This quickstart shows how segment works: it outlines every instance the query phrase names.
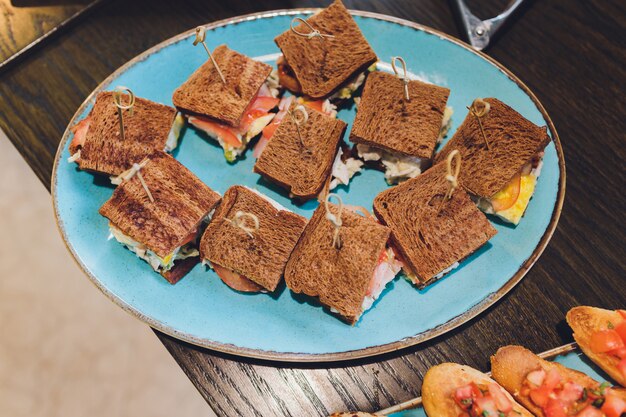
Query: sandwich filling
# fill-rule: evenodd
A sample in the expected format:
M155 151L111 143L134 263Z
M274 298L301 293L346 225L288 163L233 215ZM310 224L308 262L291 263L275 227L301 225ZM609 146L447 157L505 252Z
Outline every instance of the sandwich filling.
M371 308L375 301L381 294L389 282L391 282L400 271L402 267L402 263L397 260L393 251L389 246L381 252L376 269L368 287L365 297L362 304L362 312L364 312Z
M109 239L115 238L120 243L133 252L140 258L147 262L155 271L161 273L166 272L173 268L176 261L182 260L187 258L200 256L195 246L195 242L198 236L198 231L193 231L183 243L180 247L176 248L173 252L162 258L142 244L134 240L125 234L115 226L109 223L110 234Z
M401 264L402 266L403 272L407 280L408 280L412 283L417 284L424 284L430 281L436 281L442 278L447 274L461 265L458 261L448 267L444 269L438 273L428 280L423 282L418 278L414 272L410 270L408 266Z
M379 161L385 170L385 178L388 184L392 185L419 176L428 166L431 160L413 156L409 156L360 143L356 145L358 156L365 161ZM447 134L451 125L452 108L447 106L445 109L437 142L440 143Z
M332 168L330 185L328 190L332 190L341 184L348 185L351 179L356 173L360 172L364 163L361 160L350 157L343 159L343 150L339 148Z
M269 112L278 105L280 100L277 97L278 90L270 85L274 82L269 79L263 84L256 96L251 102L243 115L242 120L239 126L233 127L202 116L189 116L188 119L193 126L205 132L212 138L218 141L224 152L224 156L228 162L233 162L241 155L245 152L248 143L255 137L262 132L265 127L274 119L275 113Z
M543 151L530 162L524 166L520 173L513 178L506 187L490 198L481 197L476 200L479 208L486 213L495 215L505 221L517 225L520 221L524 214L531 198L532 198L543 163Z

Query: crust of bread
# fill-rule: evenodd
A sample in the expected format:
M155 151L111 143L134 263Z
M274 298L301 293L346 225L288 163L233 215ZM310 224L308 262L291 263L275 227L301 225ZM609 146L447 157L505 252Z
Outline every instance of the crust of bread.
M163 151L176 114L175 108L136 97L132 112L127 110L123 113L125 132L124 140L121 139L117 108L113 101L113 93L108 91L97 94L93 109L90 113L91 121L86 135L84 144L80 147L81 155L77 162L80 169L86 170L98 173L117 176L131 167L133 163L139 162L156 150ZM69 149L72 155L79 149L74 146Z
M342 246L339 250L332 246L334 227L327 219L325 207L322 203L314 213L301 236L287 264L285 271L285 282L292 291L319 298L321 303L337 310L344 320L351 324L356 323L361 315L362 303L378 262L380 255L386 246L390 233L389 229L372 219L365 218L346 209L342 213L342 224L340 231ZM336 215L339 207L329 203L331 212Z
M287 189L298 199L305 200L317 197L331 174L332 168L342 136L346 128L346 123L304 106L308 114L308 120L299 127L304 147L300 141L297 126L289 115L283 119L254 166L254 171L273 181L282 187ZM292 109L297 105L293 104Z
M595 363L601 368L616 382L623 387L626 387L626 378L622 375L617 368L620 359L605 353L596 353L591 350L590 344L590 340L593 333L599 330L606 330L609 322L616 324L624 320L618 312L604 309L586 306L578 306L569 310L566 316L566 320L573 331L573 335L575 340L583 352Z
M306 224L306 218L291 212L277 209L268 201L245 187L237 185L228 189L201 239L200 246L201 257L211 262L232 270L258 284L270 291L274 291L282 278L285 266ZM253 238L225 219L232 219L237 211L254 214L259 220L259 230L253 233Z
M162 258L172 253L200 224L205 217L220 201L220 196L171 156L161 151L155 151L149 158L149 162L141 170L142 176L155 201L151 202L137 175L128 180L123 181L115 190L111 198L102 205L99 212L126 235L145 246Z
M455 403L453 396L457 388L464 386L472 382L479 384L489 384L495 382L485 374L471 367L453 363L443 363L429 369L425 375L422 387L422 396L423 406L428 417L458 417L463 410ZM521 417L533 417L531 413L515 401L513 397L505 392L505 393L512 402L514 410L519 412Z
M421 175L386 190L377 195L373 203L374 212L381 222L391 228L393 246L399 251L404 262L415 275L418 281L414 282L419 288L434 282L433 277L454 263L468 256L488 241L497 232L484 215L460 187L455 190L450 200L442 201L449 186L446 177L445 161L433 167Z
M336 0L331 5L307 19L308 23L322 33L334 36L330 38L309 38L297 35L289 29L274 39L276 43L283 53L285 59L295 75L301 86L304 94L315 99L324 98L335 91L350 78L358 73L362 72L372 64L377 61L377 57L365 38L354 20L340 0ZM294 28L301 33L311 32L308 27L301 23Z
M361 143L395 153L427 159L431 159L439 136L442 120L450 90L442 87L413 80L409 81L408 87L410 100L404 100L404 82L394 75L378 71L371 74L367 78L350 135L350 140L355 143Z
M522 169L527 164L543 150L550 141L546 127L540 127L532 123L506 104L495 98L485 98L491 108L488 114L482 117L481 122L489 145L488 149L481 132L480 126L475 116L468 112L466 118L450 140L435 157L435 163L444 161L450 152L456 149L460 152L464 164L459 177L459 182L472 194L482 197L489 198L505 187Z
M211 117L221 123L225 123L231 126L238 126L246 109L272 71L272 66L262 63L230 49L223 44L213 50L213 56L226 80L226 84L223 83L211 60L208 60L193 73L173 94L173 104L184 113Z
M161 274L169 283L173 285L182 279L185 275L191 271L195 265L199 263L199 257L189 257L175 262L174 266L168 271L161 272Z

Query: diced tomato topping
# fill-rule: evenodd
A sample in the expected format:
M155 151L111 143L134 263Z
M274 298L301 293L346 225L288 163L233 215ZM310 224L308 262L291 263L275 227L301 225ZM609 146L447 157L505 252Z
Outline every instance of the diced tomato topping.
M567 417L567 403L561 400L557 399L553 399L551 398L543 408L544 413L545 417Z
M624 343L618 332L612 329L605 330L599 330L592 334L590 341L590 346L592 351L596 353L603 353L623 347Z
M550 389L554 389L556 387L561 383L561 379L562 379L560 374L556 368L552 368L547 374L544 384L546 386Z
M586 407L577 414L576 417L604 417L603 412L598 409L592 406L593 405L589 405Z
M220 266L216 264L211 264L216 273L225 284L234 289L238 291L245 292L259 292L264 288L259 285L243 276L227 268Z
M551 394L553 390L545 385L540 386L540 387L530 390L529 395L532 402L539 407L543 407L547 404Z
M626 319L626 310L620 309L617 310L617 311L622 317L622 318Z
M465 412L463 412L459 414L458 417L470 417L469 413Z
M580 385L572 382L568 382L563 385L563 389L559 392L557 398L565 402L570 403L579 400L583 395L583 387Z
M619 348L608 352L608 353L621 359L626 359L626 345L625 347Z
M611 393L609 393L605 396L605 400L600 410L608 417L621 417L622 413L626 412L626 401Z
M617 368L618 370L625 379L626 377L626 359L624 358L623 357L617 365Z
M542 385L546 375L546 373L543 369L539 369L537 370L529 372L526 378L529 382L535 386L538 387Z
M218 137L226 144L236 147L242 146L242 143L238 136L234 133L231 127L218 123L199 117L194 116L189 118L189 122L198 128L207 132L208 133Z
M507 185L504 189L500 191L490 200L494 211L497 212L505 210L513 206L519 197L521 185L521 175L516 175Z
M472 404L474 399L484 397L482 392L475 383L471 382L471 383L465 386L457 388L455 392L454 399L457 404L462 408L469 409Z
M478 415L484 417L492 416L493 417L498 417L498 410L495 402L493 398L489 397L484 397L480 398L476 398L473 410Z
M490 394L494 400L498 411L506 413L510 412L512 409L512 403L506 395L501 387L495 383L491 383L488 388Z
M614 330L618 333L624 344L626 344L626 320L622 321L616 325Z

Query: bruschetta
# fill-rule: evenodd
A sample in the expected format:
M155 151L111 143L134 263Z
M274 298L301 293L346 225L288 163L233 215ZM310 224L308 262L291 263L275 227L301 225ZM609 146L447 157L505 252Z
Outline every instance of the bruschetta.
M595 363L600 367L616 382L623 387L626 387L626 310L618 310L614 311L585 306L580 306L572 309L567 313L566 319L573 331L574 338L583 352Z
M422 396L423 406L428 417L533 417L530 413L514 400L512 396L493 380L483 373L470 367L452 363L445 363L433 367L426 373L422 388Z
M491 358L492 376L498 383L514 396L517 401L538 417L620 417L626 410L626 396L623 391L611 388L609 383L601 384L585 374L568 368L556 362L550 362L542 359L530 351L520 346L506 346L501 348Z

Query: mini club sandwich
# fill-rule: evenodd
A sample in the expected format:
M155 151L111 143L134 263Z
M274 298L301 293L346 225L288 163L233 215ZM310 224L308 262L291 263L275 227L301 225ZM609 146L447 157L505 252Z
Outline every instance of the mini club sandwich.
M282 278L286 263L306 224L305 218L290 211L271 199L256 191L243 186L234 186L228 189L201 239L200 250L203 261L208 262L225 284L238 291L249 292L271 292L275 290ZM251 215L258 221L258 229L254 227L255 222Z
M476 101L470 108L478 108L476 114L486 113L480 118L470 111L451 139L437 155L435 162L443 161L454 148L460 151L465 167L459 179L461 184L473 197L484 212L495 215L507 222L517 225L521 219L535 190L536 183L541 171L543 150L550 140L546 128L537 126L522 116L510 107L495 98L488 98L483 100L486 106Z
M446 176L447 171L445 161L427 170L424 174L377 194L373 204L374 212L381 222L391 228L393 245L401 257L406 277L417 286L421 288L439 279L458 266L460 261L479 248L497 233L483 214L476 207L467 194L459 187L455 189L449 200L445 199L449 186Z
M279 104L277 80L272 75L272 66L256 61L221 44L213 52L213 56L225 79L224 84L210 59L200 67L173 94L173 104L188 117L189 123L219 142L223 150L226 161L233 162L244 153L249 142L262 131L264 127L270 123L274 116L271 111Z
M354 325L363 313L373 306L375 301L400 270L400 266L388 244L390 230L371 217L364 217L344 207L340 215L342 224L339 229L340 249L333 245L335 226L328 220L325 205L320 203L307 225L287 264L285 272L285 280L288 287L294 292L316 297L333 312L337 314L348 323ZM334 217L339 214L339 206L328 203L329 208Z
M585 306L572 308L567 314L566 320L574 332L574 338L583 352L595 363L599 366L614 380L623 387L626 387L626 310L618 310L614 311Z
M429 369L425 375L422 387L422 400L424 409L428 417L534 417L531 413L519 404L515 400L505 389L485 374L473 368L453 363L443 363Z
M177 114L174 108L137 97L131 110L123 110L124 138L122 139L119 122L118 109L113 99L113 92L101 92L97 96L93 107L88 116L72 127L73 138L69 145L70 162L76 162L80 169L116 177L131 167L133 163L138 163L156 150L170 152L177 147L180 131L184 123L182 116Z
M403 80L391 74L383 72L374 72L367 78L349 139L356 144L358 156L365 161L384 171L387 182L391 184L415 177L423 172L431 164L436 146L447 133L451 123L452 108L446 106L450 90L445 88L415 80L408 81L409 100L406 100Z
M112 196L99 210L100 214L109 219L110 238L114 238L146 262L172 284L177 282L192 269L199 260L197 241L205 223L220 200L220 196L201 181L190 171L172 157L162 151L156 151L145 160L141 162L139 171L122 174L125 178L115 190Z
M528 350L520 346L506 346L499 349L495 355L491 357L492 374L494 379L516 398L515 399L537 417L621 417L626 411L626 392L621 389L610 388L610 384L598 382L586 375L578 371L570 369L556 362L550 362L540 358Z
M333 101L349 99L357 91L364 81L369 68L377 61L377 57L354 20L340 0L337 0L326 8L308 18L305 23L299 23L277 37L275 41L283 54L277 61L280 84L296 94L303 95L312 100L322 100L329 99ZM320 36L308 36L314 30L319 32Z
M305 200L317 197L328 182L334 186L340 183L347 184L352 176L361 169L361 164L353 158L342 160L343 151L339 148L342 136L346 128L346 123L306 106L297 106L292 103L290 110L294 116L286 115L282 120L260 154L254 167L254 172L258 173L288 190L293 198ZM307 116L298 123L293 117L304 117L297 112L306 112Z

